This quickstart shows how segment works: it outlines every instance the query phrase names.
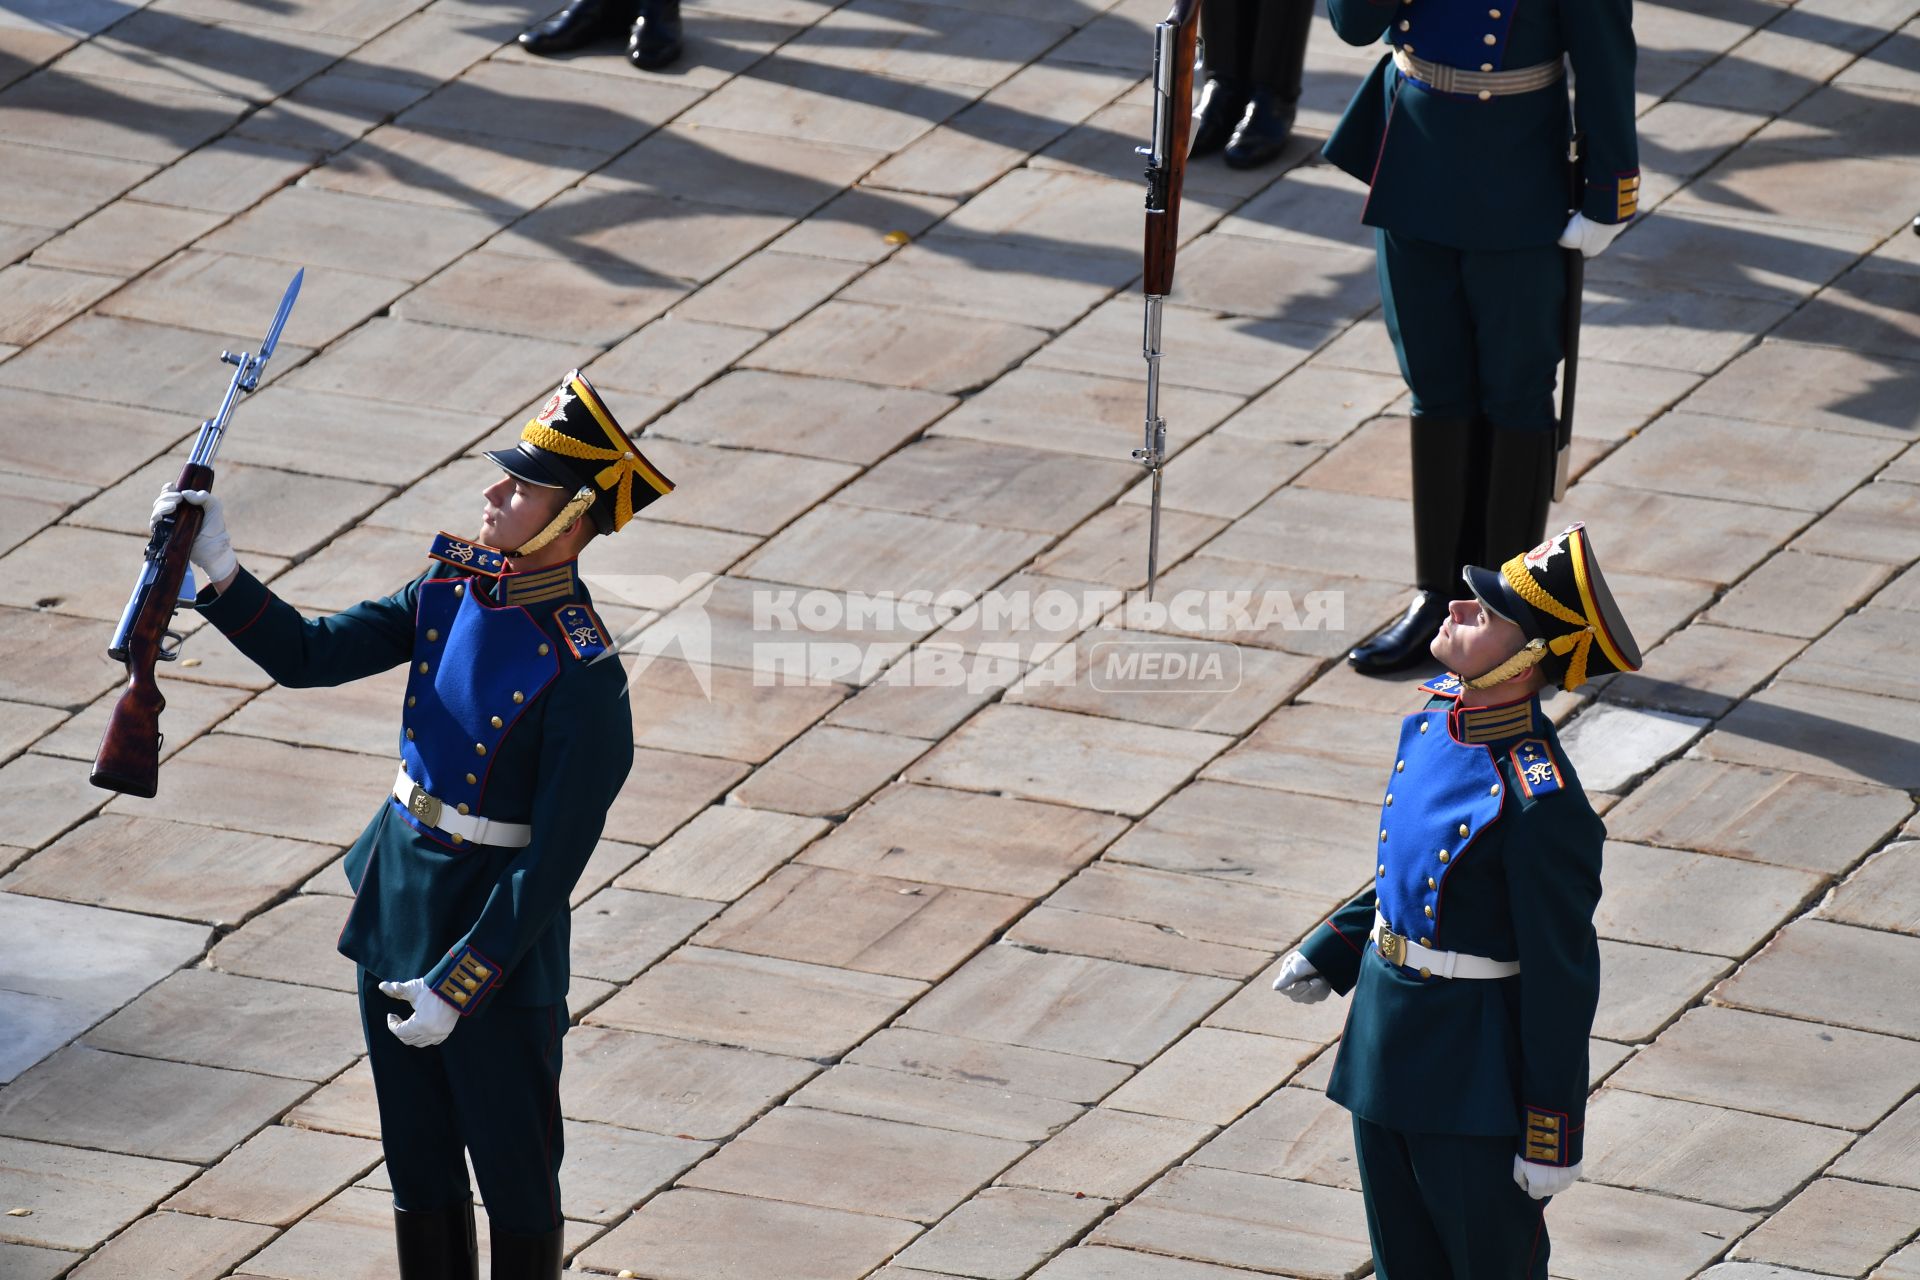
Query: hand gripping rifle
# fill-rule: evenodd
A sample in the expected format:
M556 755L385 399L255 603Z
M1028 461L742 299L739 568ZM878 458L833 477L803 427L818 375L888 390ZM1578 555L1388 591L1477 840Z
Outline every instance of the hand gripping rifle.
M160 743L159 716L166 703L155 677L156 662L176 660L181 637L169 629L177 605L195 598L188 555L203 520L202 508L184 502L154 527L133 591L110 642L109 656L126 664L130 679L115 707L95 759L89 781L103 788L149 799L156 794ZM189 459L175 484L180 491L210 489L214 480L213 461L238 399L256 389L298 295L305 272L301 269L289 284L258 354L222 352L221 361L237 367L215 418L202 422Z
M1188 149L1192 106L1192 84L1198 26L1198 0L1176 0L1167 18L1156 25L1153 68L1154 114L1151 146L1135 149L1148 158L1144 248L1144 284L1145 306L1143 353L1148 368L1143 448L1132 450L1131 457L1146 467L1152 478L1147 592L1151 600L1156 582L1161 496L1161 474L1166 455L1166 426L1158 411L1162 304L1172 286L1178 242L1178 216Z

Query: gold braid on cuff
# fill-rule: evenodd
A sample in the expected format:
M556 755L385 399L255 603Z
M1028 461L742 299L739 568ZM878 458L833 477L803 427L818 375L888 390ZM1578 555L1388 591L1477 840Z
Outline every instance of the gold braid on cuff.
M511 552L512 556L519 557L533 554L548 544L568 526L585 513L595 500L596 492L591 486L582 486L543 529L522 545Z

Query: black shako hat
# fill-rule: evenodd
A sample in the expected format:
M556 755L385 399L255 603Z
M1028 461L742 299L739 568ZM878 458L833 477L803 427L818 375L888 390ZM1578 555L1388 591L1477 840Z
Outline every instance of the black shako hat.
M513 448L486 451L485 455L514 477L544 487L590 492L591 502L586 511L602 534L619 531L638 510L672 491L675 485L653 466L619 425L594 386L577 369L570 372L537 414L524 425L519 441Z
M1575 523L1527 552L1506 561L1497 571L1477 566L1466 566L1462 576L1475 597L1486 607L1519 626L1532 643L1543 644L1542 667L1564 688L1571 691L1596 675L1638 670L1643 658L1602 575L1583 523Z

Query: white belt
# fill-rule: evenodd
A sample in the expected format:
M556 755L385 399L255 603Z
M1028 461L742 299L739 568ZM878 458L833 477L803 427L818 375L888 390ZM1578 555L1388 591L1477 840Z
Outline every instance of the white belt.
M426 825L453 835L456 843L465 842L502 847L523 847L530 843L532 831L530 824L497 821L463 814L430 794L410 778L402 764L397 776L392 795L417 819Z
M1559 81L1564 73L1563 62L1558 59L1508 71L1479 72L1432 62L1409 54L1404 48L1395 47L1393 54L1396 65L1403 74L1426 84L1438 92L1473 95L1484 101L1495 96L1517 95L1536 91Z
M1499 979L1519 974L1519 961L1499 961L1457 952L1432 950L1393 932L1383 917L1376 911L1373 940L1380 953L1390 963L1419 969L1423 975L1462 979Z

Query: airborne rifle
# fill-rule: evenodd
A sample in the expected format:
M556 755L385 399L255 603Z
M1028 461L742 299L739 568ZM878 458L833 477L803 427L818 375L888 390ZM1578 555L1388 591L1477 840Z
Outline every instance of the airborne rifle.
M166 703L155 676L156 662L176 660L181 636L169 629L176 607L195 598L188 555L202 524L202 508L183 502L155 525L145 551L139 575L110 642L109 657L125 663L130 678L114 709L97 753L90 777L92 785L149 799L156 794L160 742L159 716ZM211 489L214 458L239 397L255 390L298 296L305 272L295 273L257 354L222 351L220 359L236 368L216 416L202 422L188 461L175 484L180 491Z
M1147 593L1151 600L1156 582L1161 499L1161 474L1166 455L1166 425L1159 412L1162 304L1172 286L1178 242L1178 216L1188 151L1192 105L1192 84L1198 29L1198 0L1176 0L1167 18L1156 25L1153 67L1154 110L1151 146L1135 148L1148 159L1144 247L1144 309L1143 353L1148 369L1143 447L1132 450L1131 457L1146 467L1152 479Z

